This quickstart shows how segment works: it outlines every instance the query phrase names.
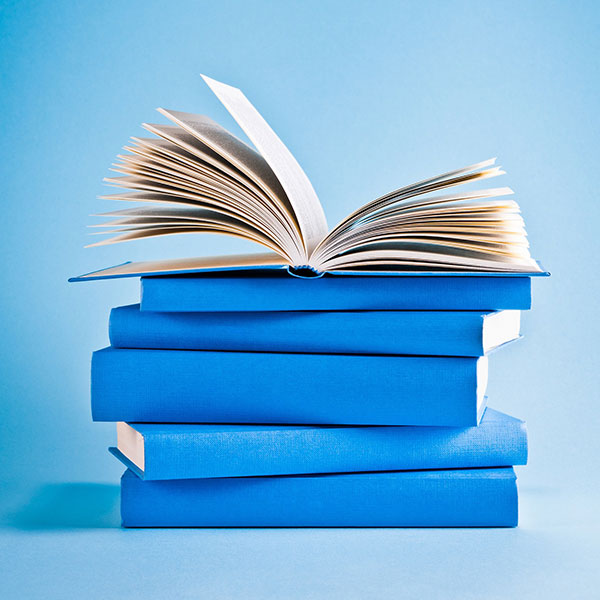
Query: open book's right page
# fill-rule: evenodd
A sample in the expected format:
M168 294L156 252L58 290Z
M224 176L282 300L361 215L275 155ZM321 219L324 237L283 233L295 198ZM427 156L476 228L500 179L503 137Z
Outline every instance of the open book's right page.
M495 158L399 189L364 206L345 219L323 240L311 257L311 263L317 270L326 271L361 269L390 271L414 268L520 271L540 271L538 265L530 258L524 224L517 203L505 197L513 193L510 188L505 187L448 194L434 194L448 188L503 174L500 168L493 166Z

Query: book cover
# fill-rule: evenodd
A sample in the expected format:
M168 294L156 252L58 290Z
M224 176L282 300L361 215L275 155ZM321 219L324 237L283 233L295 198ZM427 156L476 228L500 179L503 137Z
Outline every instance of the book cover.
M448 469L522 465L527 463L527 435L525 422L487 407L479 426L465 428L414 426L393 427L287 426L117 423L118 447L109 450L142 479L151 480L260 476L298 474L403 470Z
M243 270L207 273L191 276L141 277L141 310L171 312L220 311L321 311L354 310L460 310L487 311L507 309L526 310L531 307L531 278L527 276L455 274L451 276L430 274L385 276L349 276L329 275L312 279L291 277L282 269L274 270Z
M94 352L92 359L91 392L93 420L100 421L209 423L408 425L468 426L477 424L483 411L487 376L487 358L341 355L129 349L109 348Z
M144 481L127 469L121 480L121 514L123 527L515 527L518 520L518 497L514 469L508 468L445 470L266 477L191 479L160 481Z
M186 313L141 311L137 304L112 309L109 321L109 333L111 345L116 348L176 349L185 350L218 350L344 354L434 355L443 356L481 356L496 347L519 337L520 311L357 311L227 312L196 312Z

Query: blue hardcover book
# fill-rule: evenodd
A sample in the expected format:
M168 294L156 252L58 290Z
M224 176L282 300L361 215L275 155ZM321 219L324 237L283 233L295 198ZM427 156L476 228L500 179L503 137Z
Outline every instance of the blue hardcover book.
M109 450L142 479L154 480L252 476L404 470L445 469L523 465L527 460L527 434L524 422L487 407L479 426L463 428L437 427L396 427L286 426L117 423L118 447Z
M481 356L495 347L519 337L520 311L477 312L473 311L442 311L278 312L195 312L190 313L141 311L138 304L112 309L108 328L112 347L131 348L198 350L233 350L238 351L364 354L463 356Z
M506 309L526 310L531 307L531 274L456 273L450 276L431 273L417 273L389 276L343 276L328 274L319 278L306 278L292 277L283 270L260 271L241 270L230 272L210 272L196 275L141 277L141 310L146 311L174 312L257 311L323 311L346 310L467 310L486 311Z
M121 480L121 513L123 526L128 527L515 527L518 521L518 496L514 469L506 468L416 471L267 477L189 479L161 481L144 481L127 469Z
M95 421L214 423L406 425L427 425L468 426L477 424L483 411L487 376L487 358L447 357L334 355L131 349L106 348L93 353L91 385L92 415Z

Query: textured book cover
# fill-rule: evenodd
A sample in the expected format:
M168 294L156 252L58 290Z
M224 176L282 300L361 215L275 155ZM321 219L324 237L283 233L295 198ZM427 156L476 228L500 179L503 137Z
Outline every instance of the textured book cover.
M128 527L515 527L518 520L518 497L514 469L508 468L420 471L266 477L191 479L160 481L144 481L128 470L121 479L121 513L123 526Z
M109 330L111 345L118 348L128 348L278 352L455 356L481 356L495 347L519 337L520 311L326 311L198 312L163 312L141 311L139 304L114 308L110 313Z
M405 425L432 425L463 426L476 425L483 413L487 380L487 358L378 356L193 351L106 348L93 354L91 383L92 417L98 421L213 423Z
M479 426L461 428L439 427L372 427L223 425L118 423L118 448L110 448L111 452L142 479L153 480L348 472L402 470L445 469L523 465L527 462L527 434L524 422L487 407Z
M208 273L190 276L141 277L141 309L160 312L233 311L420 310L472 310L487 311L505 309L527 310L531 307L531 275L471 273L438 276L430 273L398 276L342 276L330 275L311 279L292 277L283 270L242 271Z

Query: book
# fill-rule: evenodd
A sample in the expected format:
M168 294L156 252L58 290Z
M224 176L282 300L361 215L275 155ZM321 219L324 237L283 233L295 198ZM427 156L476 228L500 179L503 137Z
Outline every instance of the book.
M263 477L190 479L158 481L144 481L127 469L121 479L121 514L123 527L515 527L518 520L518 498L515 472L511 467L504 468L415 471Z
M216 477L234 477L402 470L447 469L524 465L527 461L527 435L525 422L487 407L479 426L462 428L446 427L394 427L290 426L117 423L117 447L108 449L140 478L147 480L185 479Z
M472 310L487 311L507 309L526 310L531 307L531 278L526 276L427 276L423 274L411 276L380 277L376 276L348 277L329 275L316 279L289 277L284 271L263 269L205 273L192 276L141 277L141 310L157 312L296 311L378 310Z
M253 351L258 352L296 352L307 353L464 356L481 356L493 349L519 337L520 311L496 311L492 312L452 311L269 312L160 312L140 311L139 304L112 308L109 321L109 334L111 345L116 348Z
M211 423L404 425L470 426L478 424L485 406L485 390L487 383L487 358L340 355L133 349L108 348L93 352L91 380L92 417L97 421Z
M516 272L535 273L542 270L530 256L524 223L517 203L508 197L513 193L509 187L452 190L456 187L504 174L492 159L422 180L387 193L362 206L329 231L323 208L306 174L276 134L240 90L205 76L202 77L244 132L255 148L245 143L206 116L158 108L173 125L142 124L154 137L134 137L112 169L119 175L105 179L108 184L125 190L102 198L140 204L136 207L104 213L111 221L96 225L112 236L91 246L183 233L220 233L255 242L269 251L250 255L130 263L89 275L93 278L168 272L191 272L232 267L287 266L302 276L328 272L357 273L366 271L387 273L416 270Z

